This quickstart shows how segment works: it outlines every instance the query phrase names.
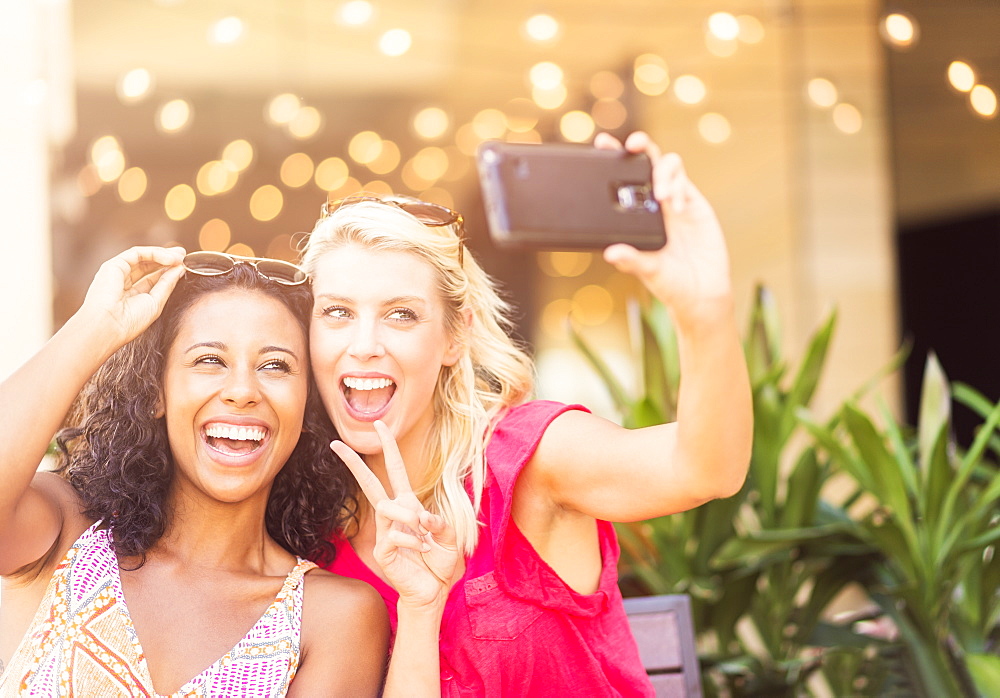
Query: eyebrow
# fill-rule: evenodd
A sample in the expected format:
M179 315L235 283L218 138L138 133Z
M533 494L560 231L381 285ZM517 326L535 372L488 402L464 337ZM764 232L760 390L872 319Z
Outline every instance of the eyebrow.
M187 353L198 348L212 348L223 352L227 347L223 342L217 341L210 341L208 342L198 342L186 348L183 353ZM261 355L274 352L286 353L297 359L297 354L292 350L288 348L275 345L268 345L261 348L257 354Z
M425 297L417 295L402 295L383 300L381 305L394 305L406 303L424 303L428 302ZM349 304L354 304L357 302L353 298L331 294L319 294L314 298L318 301L326 301L343 302Z

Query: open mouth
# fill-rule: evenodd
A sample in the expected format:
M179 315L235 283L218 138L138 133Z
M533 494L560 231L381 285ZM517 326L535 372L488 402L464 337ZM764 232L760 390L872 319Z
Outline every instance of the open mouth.
M363 378L351 376L345 376L342 381L342 389L346 400L351 410L360 415L376 415L382 412L388 405L396 389L396 384L389 378Z
M267 428L256 426L240 426L220 424L209 424L204 431L206 439L209 446L219 452L231 456L242 456L252 453L261 447L268 432Z

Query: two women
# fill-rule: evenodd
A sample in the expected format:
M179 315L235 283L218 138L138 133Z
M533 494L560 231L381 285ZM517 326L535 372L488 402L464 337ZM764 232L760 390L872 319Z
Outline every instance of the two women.
M401 592L415 599L411 585L387 583L402 570L431 573L439 587L419 592L430 603L446 596L440 641L442 690L447 695L647 695L651 693L629 631L616 582L617 543L610 521L633 521L685 510L716 497L731 496L741 487L749 460L752 426L749 381L735 323L728 260L723 236L711 207L686 176L678 156L664 155L640 132L625 142L630 151L645 151L652 159L654 192L666 219L669 243L654 253L619 245L608 248L604 258L620 270L635 274L671 310L677 329L683 373L676 423L636 430L623 429L574 405L532 401L532 363L506 333L505 306L488 277L463 249L460 215L440 207L404 199L357 197L327 205L304 250L303 265L313 277L314 305L310 336L313 366L323 403L342 440L334 448L354 472L369 500L333 540L338 553L329 570L367 581L381 593L393 621ZM455 535L455 545L438 533L424 533L422 507L443 518ZM622 147L609 136L601 136L598 147ZM382 449L392 434L399 452Z
M0 680L2 695L377 695L384 680L389 629L381 600L368 586L319 570L305 558L330 559L326 536L352 509L348 474L327 448L333 432L321 409L305 409L314 398L307 336L312 299L302 271L287 263L157 248L134 248L102 265L81 308L37 355L0 386L0 569L4 577L0 656L8 665ZM398 653L405 675L390 669L386 695L437 694L437 674L418 668L436 660L436 623L408 626L417 640ZM35 473L50 441L79 394L70 429L62 431L63 474Z

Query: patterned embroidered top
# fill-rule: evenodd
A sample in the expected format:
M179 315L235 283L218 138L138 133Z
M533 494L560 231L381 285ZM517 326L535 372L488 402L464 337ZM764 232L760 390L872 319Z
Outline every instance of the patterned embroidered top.
M117 558L109 546L110 534L95 523L77 540L56 569L30 627L0 680L0 696L156 696L146 660L123 597ZM298 668L303 587L303 575L317 565L299 558L270 607L233 649L184 685L174 696L284 696Z

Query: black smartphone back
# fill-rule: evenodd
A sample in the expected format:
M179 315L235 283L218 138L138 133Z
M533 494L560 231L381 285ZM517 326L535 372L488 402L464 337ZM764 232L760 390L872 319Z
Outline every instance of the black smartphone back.
M491 237L498 246L506 248L565 249L599 249L618 242L628 243L640 249L659 249L667 242L663 218L652 193L650 161L646 156L571 144L516 144L489 140L479 146L477 163Z

